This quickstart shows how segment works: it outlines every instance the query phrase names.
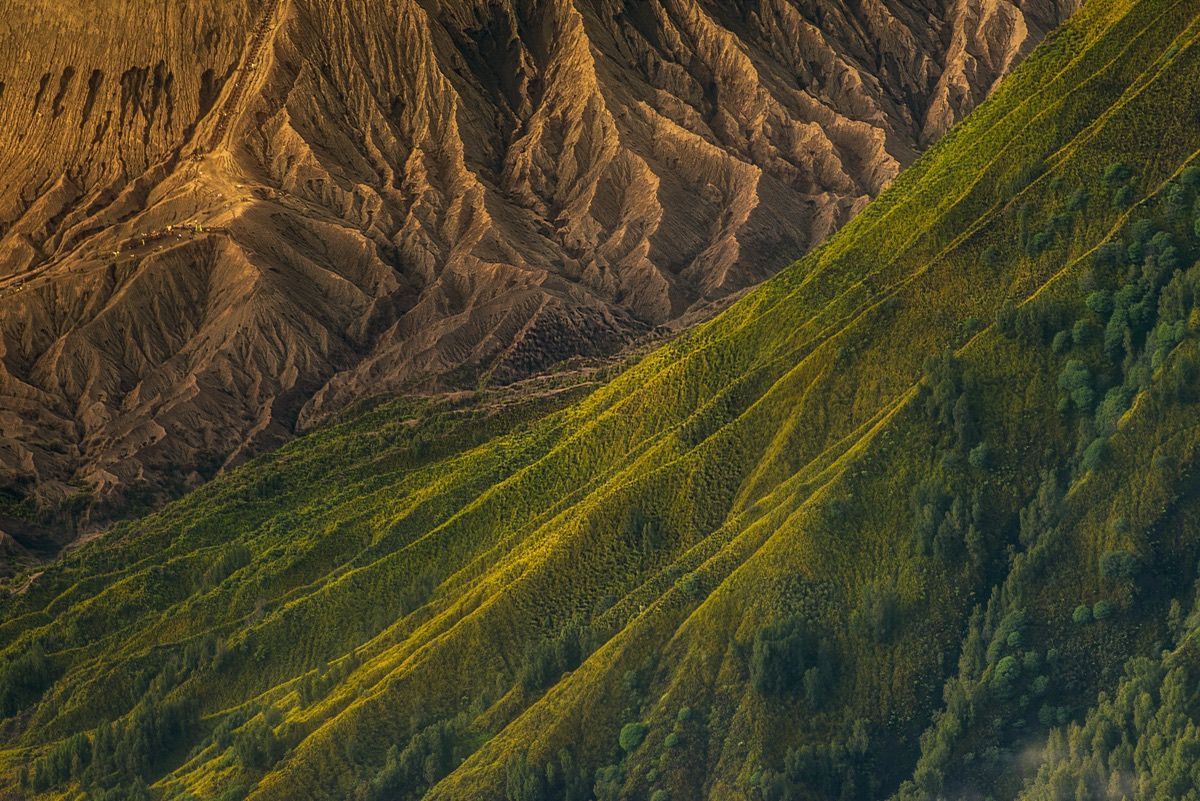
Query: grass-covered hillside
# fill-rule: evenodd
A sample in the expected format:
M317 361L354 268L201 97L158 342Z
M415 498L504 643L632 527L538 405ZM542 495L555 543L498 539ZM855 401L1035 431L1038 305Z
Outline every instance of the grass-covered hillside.
M830 242L727 310L604 383L380 406L312 434L148 517L76 550L35 578L17 576L0 606L0 798L120 799L658 801L695 799L1178 798L1196 794L1200 663L1196 582L1200 536L1200 163L1200 7L1192 0L1090 0L982 106Z

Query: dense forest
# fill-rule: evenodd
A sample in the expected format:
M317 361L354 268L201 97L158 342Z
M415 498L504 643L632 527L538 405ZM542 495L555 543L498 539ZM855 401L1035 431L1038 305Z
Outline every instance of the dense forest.
M716 317L607 376L539 380L474 394L383 402L357 410L61 558L38 575L14 577L0 607L0 798L251 800L288 799L574 801L721 799L1147 799L1200 798L1200 475L1193 472L1200 448L1200 10L1189 0L1090 0L980 106L839 234Z

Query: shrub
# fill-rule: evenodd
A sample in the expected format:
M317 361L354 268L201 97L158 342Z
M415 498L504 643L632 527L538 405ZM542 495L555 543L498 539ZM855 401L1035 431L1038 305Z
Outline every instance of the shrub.
M1181 172L1180 177L1181 183L1188 188L1194 190L1200 190L1200 166L1192 165Z
M703 580L699 574L695 573L691 573L679 580L678 585L682 592L694 599L698 599L703 597L705 589Z
M529 761L525 754L509 758L506 768L506 801L545 801L545 781L541 771Z
M1080 604L1075 609L1072 616L1072 620L1076 624L1082 625L1088 623L1092 620L1092 610L1087 604Z
M251 769L266 770L275 764L282 755L283 751L282 744L278 739L270 725L262 718L247 725L235 736L233 745L235 754L244 766Z
M1080 360L1072 359L1066 362L1058 378L1058 387L1075 407L1085 411L1090 409L1094 401L1094 393L1090 371Z
M795 620L776 622L768 625L756 633L751 652L751 680L756 689L764 695L782 694L795 688L802 676L805 666L805 644L801 629Z
M629 753L636 749L643 741L647 733L649 728L647 724L639 721L624 724L620 731L618 741L622 750Z
M1093 266L1101 272L1111 271L1122 263L1123 259L1123 250L1119 243L1113 242L1106 242L1097 248L1092 260Z
M986 443L981 443L969 452L968 461L971 466L977 469L986 469L991 466L992 458L991 447Z
M1000 659L995 668L991 680L991 684L993 688L1002 693L1011 692L1017 679L1020 675L1020 664L1014 656L1009 655Z
M1085 346L1096 340L1096 328L1094 324L1084 318L1074 323L1071 333L1073 343L1077 346Z
M1092 615L1094 619L1098 621L1108 619L1112 614L1113 610L1111 604L1105 600L1100 600L1095 603L1092 608Z
M1100 572L1104 578L1120 580L1129 580L1135 576L1139 567L1139 560L1136 554L1126 550L1110 550L1102 556L1100 564Z
M1113 309L1113 302L1112 293L1106 290L1097 290L1088 294L1084 303L1090 311L1100 317L1107 318L1111 313Z
M1106 437L1098 437L1085 449L1083 456L1083 466L1089 471L1097 469L1104 461L1107 455L1108 449L1108 442Z

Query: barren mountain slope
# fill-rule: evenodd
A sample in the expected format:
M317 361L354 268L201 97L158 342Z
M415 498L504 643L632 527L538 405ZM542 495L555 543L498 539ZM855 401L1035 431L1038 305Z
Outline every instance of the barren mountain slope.
M979 101L1032 43L1077 5L1077 0L868 0L850 5L832 0L450 0L263 0L247 4L189 0L151 10L130 0L102 0L83 11L61 0L8 0L0 24L0 484L53 505L82 488L112 503L129 501L129 490L168 490L192 482L363 396L389 390L514 380L575 354L603 355L696 305L753 284L828 235L884 187L919 150Z

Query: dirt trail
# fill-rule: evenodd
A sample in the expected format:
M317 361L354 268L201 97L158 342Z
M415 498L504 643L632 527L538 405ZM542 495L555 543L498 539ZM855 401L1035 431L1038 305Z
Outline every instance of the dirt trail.
M43 575L44 571L38 571L31 574L18 586L12 589L12 594L17 596L25 594L28 590L39 577Z
M245 55L234 77L234 83L220 107L217 124L210 136L207 146L200 144L193 156L198 159L221 145L227 133L232 120L236 114L249 84L257 74L268 39L268 35L273 28L284 0L268 0L258 21L251 35Z

